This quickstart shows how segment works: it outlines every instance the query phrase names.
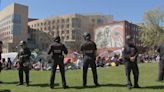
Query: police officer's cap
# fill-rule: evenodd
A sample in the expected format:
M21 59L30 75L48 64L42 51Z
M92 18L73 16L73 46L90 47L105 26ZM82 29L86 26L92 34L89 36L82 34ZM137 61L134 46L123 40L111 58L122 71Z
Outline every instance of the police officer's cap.
M90 37L91 36L89 32L86 32L82 35L85 37Z
M60 41L60 36L58 35L54 37L53 40L56 41Z
M26 43L26 41L22 41L24 40L20 41L20 46L23 45L27 44Z

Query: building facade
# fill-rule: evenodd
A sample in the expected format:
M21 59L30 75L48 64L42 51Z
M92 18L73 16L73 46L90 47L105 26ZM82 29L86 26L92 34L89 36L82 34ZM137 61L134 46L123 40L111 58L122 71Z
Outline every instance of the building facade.
M29 30L29 40L30 38L31 42L36 43L35 48L38 48L42 50L46 50L48 45L52 42L52 37L56 36L54 35L59 35L61 38L62 42L64 42L68 48L77 50L79 48L83 38L82 34L85 32L90 32L91 34L94 35L94 31L93 31L95 26L102 25L109 23L111 23L113 20L112 16L100 15L87 15L73 14L69 14L67 15L61 16L57 16L49 17L45 19L40 19L28 22ZM92 35L92 39L93 39L93 37Z
M94 32L95 36L94 38L98 48L100 49L104 48L102 49L107 48L107 49L110 48L121 48L125 45L126 39L124 38L128 35L132 36L134 40L136 46L140 46L139 38L138 38L140 30L139 26L138 26L135 24L131 23L127 21L116 21L114 22L106 25L100 26L95 28Z
M3 52L9 52L16 51L20 40L27 40L27 31L28 15L28 7L26 6L14 3L1 10L0 13L0 40L2 40L4 44L3 47Z

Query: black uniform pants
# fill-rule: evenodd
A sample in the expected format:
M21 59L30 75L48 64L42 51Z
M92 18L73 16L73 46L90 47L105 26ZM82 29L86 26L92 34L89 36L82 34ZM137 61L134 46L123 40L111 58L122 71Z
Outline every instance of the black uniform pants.
M158 80L161 81L164 79L164 60L160 59L159 65L159 69Z
M0 62L2 58L2 55L1 57L2 52L0 52Z
M23 84L24 80L23 82L23 71L25 74L26 84L29 84L29 69L25 68L20 68L18 71L20 84Z
M138 86L138 85L139 71L137 63L135 61L134 63L129 61L125 61L125 72L127 80L127 85L132 85L130 75L132 70L134 77L134 86Z
M57 65L59 65L59 67L61 75L62 81L62 85L63 87L66 86L65 73L65 67L63 62L63 58L55 58L53 64L51 71L50 83L51 84L49 85L53 87L54 85L55 77Z
M84 60L83 69L83 85L85 86L87 83L87 73L89 65L90 65L91 69L92 69L93 77L95 85L98 84L97 70L96 67L95 58L90 57L88 56L84 56Z

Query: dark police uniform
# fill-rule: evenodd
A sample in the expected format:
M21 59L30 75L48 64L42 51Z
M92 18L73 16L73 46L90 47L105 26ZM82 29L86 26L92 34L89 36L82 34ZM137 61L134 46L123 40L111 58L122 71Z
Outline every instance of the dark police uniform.
M0 73L2 69L2 61L1 63L2 56L1 58L2 51L2 47L3 43L4 42L0 41Z
M99 86L98 82L97 79L98 81L97 75L96 62L95 64L96 56L96 49L97 51L96 45L93 41L89 40L86 40L81 46L81 50L83 53L83 60L84 58L83 62L84 60L83 69L83 86L85 87L87 83L87 71L89 66L89 64L92 69L93 76L94 82L96 86Z
M164 78L164 44L160 46L157 51L158 51L160 55L159 68L158 81L162 81Z
M139 71L137 63L137 54L138 50L137 50L136 46L127 44L124 46L123 55L123 56L125 67L125 71L127 79L127 85L129 89L130 89L132 85L130 77L131 71L133 72L134 78L134 87L136 88L140 88L138 84ZM130 58L132 57L136 57L132 60Z
M50 88L53 88L54 86L54 82L55 76L57 65L59 65L61 75L62 79L62 84L63 88L67 88L69 86L66 85L65 74L65 69L63 59L64 61L63 51L65 55L66 54L68 53L67 49L64 44L63 44L59 42L54 42L54 43L50 45L48 52L48 54L52 54L53 63L52 66L51 73L50 84Z
M26 80L27 87L29 84L29 78L30 64L30 59L31 53L30 49L26 47L27 48L21 48L19 52L18 53L18 58L19 62L18 60L19 66L18 71L19 75L19 79L20 83L19 85L23 85L23 72L25 72Z

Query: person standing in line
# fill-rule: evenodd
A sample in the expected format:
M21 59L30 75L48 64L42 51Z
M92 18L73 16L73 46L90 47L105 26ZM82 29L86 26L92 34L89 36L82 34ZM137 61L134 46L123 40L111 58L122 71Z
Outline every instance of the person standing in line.
M2 47L3 43L4 42L0 41L0 73L3 68L2 67L2 60L1 62L2 59L2 55L1 57L2 51ZM1 84L3 82L1 81L0 81Z
M18 70L19 80L19 84L16 86L23 85L24 81L23 80L23 72L25 72L26 84L27 88L29 85L29 78L30 64L31 64L30 61L31 52L29 48L28 49L26 41L20 41L20 47L21 47L18 53L18 58L17 56L18 60L17 58L18 61L17 61L19 65Z
M138 67L137 62L138 51L136 46L134 45L133 38L130 36L126 36L126 43L124 47L123 52L122 51L123 55L122 53L123 57L125 66L125 70L127 81L127 85L128 89L131 89L132 85L130 77L131 71L133 72L134 78L134 88L140 88L140 86L138 84L139 75L139 71Z
M53 59L51 72L50 83L50 88L53 89L54 87L54 83L56 71L57 66L59 65L61 75L62 79L62 85L64 89L69 87L66 85L65 73L64 58L63 51L65 55L66 54L68 53L67 47L66 49L65 45L60 42L60 36L56 36L54 39L54 43L52 43L49 47L48 51L48 55L52 54L50 55L52 55L52 59Z
M97 69L95 59L96 61L96 54L97 48L95 42L91 41L91 37L90 33L86 32L85 34L84 32L84 38L85 42L81 45L81 49L80 47L82 54L83 52L83 87L86 87L87 85L87 73L89 65L90 65L90 66L92 70L94 82L95 86L100 86L98 82Z
M160 58L159 63L159 67L158 72L159 70L158 77L157 81L163 81L164 79L164 44L160 44L162 45L158 48L157 52L159 53Z

